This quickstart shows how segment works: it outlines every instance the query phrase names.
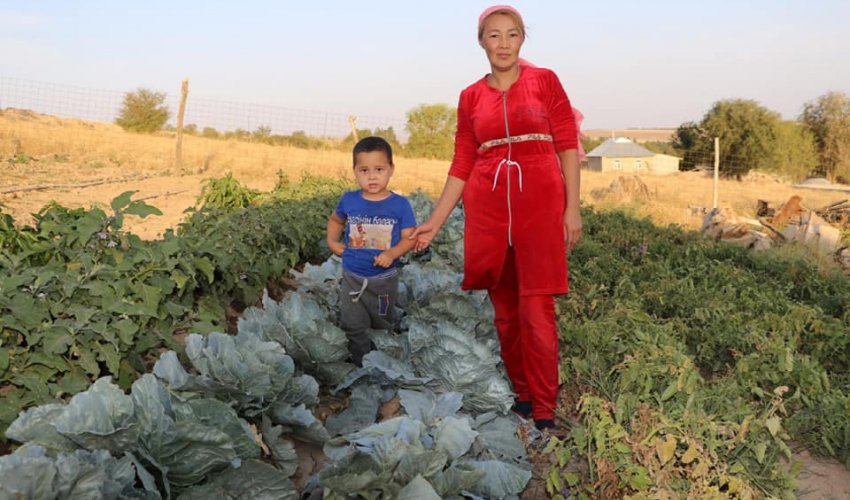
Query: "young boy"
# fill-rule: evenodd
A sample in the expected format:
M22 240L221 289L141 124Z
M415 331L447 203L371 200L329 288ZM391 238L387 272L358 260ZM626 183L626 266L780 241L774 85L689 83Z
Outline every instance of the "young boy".
M334 254L342 257L343 273L340 301L340 323L347 336L352 360L357 366L361 366L363 356L375 348L366 331L371 328L392 329L395 323L394 309L398 293L398 259L413 248L415 241L408 239L416 224L413 210L407 198L387 190L387 186L394 169L391 146L383 138L367 137L358 142L353 149L353 166L355 177L361 189L345 193L341 198L327 225L327 245Z

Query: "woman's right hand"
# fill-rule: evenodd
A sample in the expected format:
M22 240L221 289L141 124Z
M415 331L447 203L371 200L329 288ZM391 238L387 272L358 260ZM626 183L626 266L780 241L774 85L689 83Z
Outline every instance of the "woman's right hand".
M439 231L462 196L465 185L465 181L450 174L447 179L441 195L429 217L425 222L416 227L408 238L416 241L413 249L416 252L421 252L428 248L434 238Z
M416 252L424 251L430 244L436 235L440 228L441 227L437 225L429 219L416 227L409 237L409 239L416 240L413 250Z

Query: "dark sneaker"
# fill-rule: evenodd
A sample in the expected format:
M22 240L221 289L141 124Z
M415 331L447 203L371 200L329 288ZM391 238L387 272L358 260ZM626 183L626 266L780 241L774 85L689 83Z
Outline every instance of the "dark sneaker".
M514 404L511 408L511 412L512 411L523 419L527 420L531 417L532 411L532 405L530 401L515 400Z
M550 436L556 437L560 439L564 439L567 435L567 431L563 428L556 425L553 419L540 419L535 421L535 427L541 432Z

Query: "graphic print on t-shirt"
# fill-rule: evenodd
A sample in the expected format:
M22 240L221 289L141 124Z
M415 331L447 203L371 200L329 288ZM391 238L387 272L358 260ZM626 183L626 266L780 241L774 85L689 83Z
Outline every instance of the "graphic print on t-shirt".
M380 217L361 217L353 216L348 219L349 229L348 233L349 235L348 247L354 249L363 249L388 250L391 246L394 220Z

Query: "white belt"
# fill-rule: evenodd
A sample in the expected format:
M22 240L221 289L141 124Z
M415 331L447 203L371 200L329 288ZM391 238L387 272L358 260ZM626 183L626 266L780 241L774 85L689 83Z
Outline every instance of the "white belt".
M521 142L537 140L551 142L553 142L553 137L548 134L542 134L533 133L529 134L508 137L486 141L479 146L479 151L482 151L486 149L500 145Z

